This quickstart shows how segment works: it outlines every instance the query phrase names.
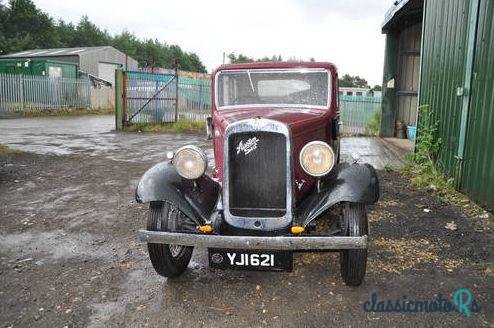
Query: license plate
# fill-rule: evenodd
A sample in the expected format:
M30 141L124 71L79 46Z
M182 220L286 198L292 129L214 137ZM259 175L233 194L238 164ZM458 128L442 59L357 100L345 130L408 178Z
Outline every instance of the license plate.
M214 249L208 249L209 264L211 268L256 271L292 271L293 265L293 252L289 251L282 251L246 250Z

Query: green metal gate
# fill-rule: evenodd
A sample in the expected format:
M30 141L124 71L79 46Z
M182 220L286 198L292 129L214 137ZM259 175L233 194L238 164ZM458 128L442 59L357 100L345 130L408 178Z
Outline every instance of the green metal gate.
M138 123L160 124L178 121L178 74L159 74L136 71L132 71L116 70L116 105L117 130L123 126Z
M372 131L371 123L374 118L377 126L379 119L378 115L381 113L381 97L352 96L340 95L339 98L340 120L341 124L341 133L344 135L368 135L378 132L376 131Z

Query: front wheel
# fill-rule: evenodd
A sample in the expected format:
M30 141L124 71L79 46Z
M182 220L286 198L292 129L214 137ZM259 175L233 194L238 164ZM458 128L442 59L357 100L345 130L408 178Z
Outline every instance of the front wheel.
M359 286L363 281L366 272L367 256L367 249L347 249L341 251L340 256L341 275L346 285L351 286ZM367 218L366 207L364 204L350 203L343 204L341 226L344 236L363 236L368 234L368 222Z
M194 247L177 245L148 243L148 250L151 262L156 272L164 277L173 278L177 277L185 271L190 261ZM171 204L164 202L151 202L150 205L147 223L147 229L151 231L167 231L169 223L173 220L181 220L184 214Z

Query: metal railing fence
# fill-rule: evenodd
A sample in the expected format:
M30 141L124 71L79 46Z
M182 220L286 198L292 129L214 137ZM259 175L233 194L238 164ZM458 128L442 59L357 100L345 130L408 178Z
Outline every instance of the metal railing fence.
M342 124L342 133L355 135L362 134L369 134L369 124L376 114L381 111L381 97L349 96L342 95L340 98L340 112ZM180 119L203 120L210 114L211 106L211 85L210 80L186 78L179 78L178 89L178 113Z
M127 71L124 76L125 82L125 89L124 93L126 112L126 120L129 124L136 123L160 123L175 122L176 84L175 74L161 74L133 71Z
M116 109L117 121L123 124L146 123L158 124L180 120L204 121L211 113L211 80L203 79L178 76L177 84L177 73L171 74L160 74L144 72L135 72L118 70L116 74ZM379 114L381 110L381 97L350 96L340 95L339 102L341 127L340 132L345 135L364 135L377 132L372 130L371 123L378 127Z
M90 84L87 78L74 79L68 78L52 78L44 76L20 75L0 73L0 112L11 112L27 110L63 109L64 108L86 108L90 107Z
M339 97L340 106L339 104L340 111L341 133L348 135L364 135L369 134L370 125L372 120L381 110L381 97L343 96L343 95Z
M204 79L197 79L180 77L178 84L178 115L179 119L183 119L199 121L203 121L210 115L211 105L211 85L210 80Z

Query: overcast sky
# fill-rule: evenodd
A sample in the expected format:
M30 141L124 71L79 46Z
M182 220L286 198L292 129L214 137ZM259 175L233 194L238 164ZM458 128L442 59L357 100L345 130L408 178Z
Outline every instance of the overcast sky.
M60 18L77 23L82 15L86 14L92 22L114 34L126 29L143 38L153 38L180 45L184 50L196 52L209 71L221 64L223 52L242 53L255 58L266 56L280 55L284 58L294 57L306 60L312 57L319 61L330 61L337 65L340 75L347 73L366 78L371 85L381 84L384 49L384 37L381 33L380 27L385 13L395 1L391 0L282 0L216 1L212 0L194 1L177 0L173 1L147 0L132 1L100 0L34 0L39 7L56 19Z

